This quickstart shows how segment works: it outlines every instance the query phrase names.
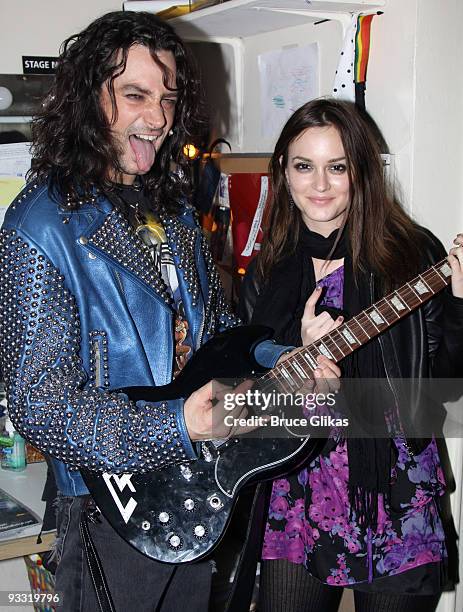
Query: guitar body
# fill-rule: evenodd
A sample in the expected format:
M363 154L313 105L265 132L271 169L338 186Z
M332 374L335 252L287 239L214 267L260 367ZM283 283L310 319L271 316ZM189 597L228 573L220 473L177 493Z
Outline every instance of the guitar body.
M198 560L208 555L221 540L229 522L239 493L246 485L281 476L311 460L320 452L325 440L306 437L259 438L254 433L230 439L223 443L203 442L199 446L199 458L194 462L172 466L145 474L104 474L82 470L83 478L100 510L120 536L144 554L158 561L170 563L184 563ZM263 372L252 356L254 347L260 342L271 337L272 330L259 326L233 328L216 336L197 351L173 383L162 387L129 387L122 390L133 400L157 401L187 396L211 379L236 379Z

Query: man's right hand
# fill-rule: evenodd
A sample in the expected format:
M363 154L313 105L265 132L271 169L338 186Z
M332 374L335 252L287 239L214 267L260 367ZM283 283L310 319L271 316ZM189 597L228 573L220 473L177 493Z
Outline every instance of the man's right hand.
M251 431L256 427L238 426L225 425L225 417L232 416L226 421L230 422L235 419L246 418L248 412L246 406L240 406L235 403L234 407L230 410L224 408L224 397L226 393L230 394L244 393L252 387L253 381L247 380L234 388L225 386L215 381L210 381L191 394L184 404L184 418L189 435L192 441L197 441L215 439L224 439Z

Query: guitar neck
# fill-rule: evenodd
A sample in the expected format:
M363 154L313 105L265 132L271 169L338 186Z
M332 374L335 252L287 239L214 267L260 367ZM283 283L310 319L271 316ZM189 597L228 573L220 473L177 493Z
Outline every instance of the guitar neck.
M308 380L313 378L313 372L317 366L317 359L320 355L324 355L337 362L353 352L406 316L411 312L426 302L450 283L451 269L447 259L444 259L378 301L348 321L310 345L303 347L296 353L262 377L273 384L277 384L290 392L301 388Z

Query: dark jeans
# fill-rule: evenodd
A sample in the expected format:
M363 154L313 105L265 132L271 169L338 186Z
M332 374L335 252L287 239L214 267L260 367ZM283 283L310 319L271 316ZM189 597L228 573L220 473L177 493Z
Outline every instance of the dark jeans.
M102 516L101 523L90 524L90 533L99 556L116 611L121 612L132 610L139 612L178 612L184 609L190 612L207 612L210 593L212 568L209 561L200 562L195 564L174 566L160 563L146 557L126 543L113 529ZM80 514L86 497L62 497L58 498L57 528L58 532L56 553L58 560L56 575L56 591L62 594L62 603L58 609L62 612L98 612L99 608L83 549L79 531Z

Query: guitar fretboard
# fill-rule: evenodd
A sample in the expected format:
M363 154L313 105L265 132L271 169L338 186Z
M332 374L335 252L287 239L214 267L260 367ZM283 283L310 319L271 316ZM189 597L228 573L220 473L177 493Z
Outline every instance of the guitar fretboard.
M317 356L324 355L337 362L353 352L427 301L449 284L451 275L451 268L448 261L444 259L402 286L381 299L348 321L310 345L303 347L295 354L260 378L259 383L267 383L278 386L289 393L294 392L303 387L308 380L313 378L313 372L317 366Z

